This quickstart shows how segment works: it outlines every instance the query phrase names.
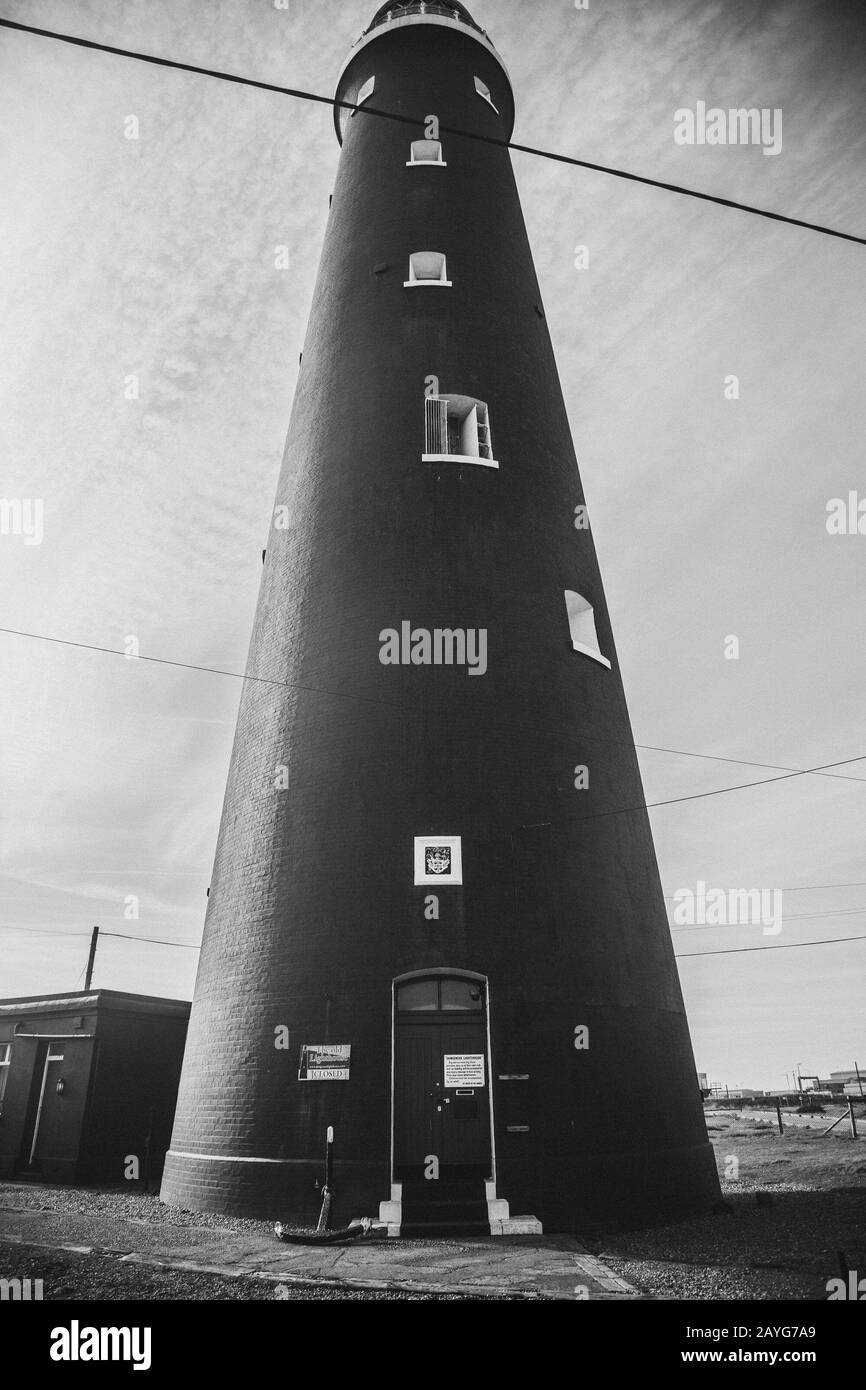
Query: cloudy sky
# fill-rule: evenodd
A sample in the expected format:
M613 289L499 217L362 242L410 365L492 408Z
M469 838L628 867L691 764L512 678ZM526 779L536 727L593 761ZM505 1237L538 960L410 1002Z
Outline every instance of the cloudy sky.
M827 500L865 492L864 247L518 153L514 158L591 514L650 804L857 757L830 776L808 775L651 811L666 895L693 887L783 889L783 930L766 936L759 925L694 927L673 932L699 1068L732 1085L782 1086L799 1062L805 1074L866 1064L861 1002L866 940L786 948L866 934L865 536L827 534ZM0 305L6 348L0 362L0 495L44 502L43 537L33 545L8 522L0 539L0 627L119 650L134 636L143 655L242 672L278 469L338 152L329 108L0 30L0 177L6 190L0 235ZM185 944L184 948L104 938L94 985L190 998L241 681L0 632L0 995L80 986L90 928ZM515 139L866 235L866 8L854 0L588 0L477 0L471 8L509 65L518 104ZM343 58L377 6L367 0L191 0L1 0L5 18L329 95ZM675 144L674 112L697 104L782 109L783 150ZM275 269L275 246L289 247L288 269ZM740 399L725 399L727 376L737 375ZM589 267L575 268L575 247L588 247ZM728 637L739 638L739 659L725 659Z

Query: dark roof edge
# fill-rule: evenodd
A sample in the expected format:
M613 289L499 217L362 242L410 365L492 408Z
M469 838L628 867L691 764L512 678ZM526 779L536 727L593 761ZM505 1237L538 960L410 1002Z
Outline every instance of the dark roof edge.
M88 1009L126 1005L143 1006L145 1011L155 1011L163 1007L173 1012L191 1009L190 1001L105 989L98 989L89 991L57 992L46 992L36 995L4 998L0 999L0 1013L23 1012L32 1012L36 1009Z

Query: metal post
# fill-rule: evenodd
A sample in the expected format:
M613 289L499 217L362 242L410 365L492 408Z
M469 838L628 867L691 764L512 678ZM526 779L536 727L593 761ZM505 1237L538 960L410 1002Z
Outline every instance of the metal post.
M856 1060L855 1059L854 1065L860 1092L861 1097L864 1097L863 1083Z
M147 1193L150 1171L151 1154L153 1130L154 1108L149 1106L148 1115L148 1126L144 1148L144 1159L142 1179L142 1188Z
M844 1110L836 1119L832 1121L830 1125L823 1131L819 1137L823 1137L838 1125L845 1117Z
M334 1132L332 1126L328 1126L326 1137L326 1159L325 1163L326 1171L326 1185L329 1189L332 1185L333 1167L333 1152Z
M322 1233L330 1229L330 1214L332 1198L333 1150L334 1131L332 1126L328 1126L326 1133L325 1172L325 1182L322 1190L323 1196L322 1205L317 1225L317 1233Z
M90 991L99 931L98 926L94 926L92 932L88 960L86 970L84 985L84 992Z

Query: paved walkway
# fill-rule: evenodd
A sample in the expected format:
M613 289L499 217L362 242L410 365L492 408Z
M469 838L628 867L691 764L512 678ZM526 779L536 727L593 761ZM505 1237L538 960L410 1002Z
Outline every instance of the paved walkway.
M3 1242L105 1255L125 1261L221 1274L255 1276L279 1285L319 1284L362 1289L396 1289L418 1293L454 1293L472 1297L585 1300L633 1300L642 1296L568 1236L523 1236L437 1240L367 1239L340 1246L318 1247L291 1246L261 1232L221 1226L174 1224L163 1207L154 1210L154 1220L99 1214L90 1203L81 1212L16 1206L14 1187L5 1186L0 1198L0 1266Z

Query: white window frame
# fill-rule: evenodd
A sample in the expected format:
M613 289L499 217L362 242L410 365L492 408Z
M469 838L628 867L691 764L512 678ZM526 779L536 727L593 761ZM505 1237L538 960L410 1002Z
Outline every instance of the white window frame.
M429 140L423 138L410 143L410 158L406 163L406 167L448 167L443 158L442 140ZM437 147L437 157L432 159L415 159L416 148L428 148L432 146Z
M371 75L360 87L354 103L355 107L359 106L369 98L375 90L375 75ZM354 117L356 111L352 110L349 116Z
M590 657L611 670L611 662L600 651L595 624L594 608L585 597L576 591L566 590L564 594L573 649Z
M499 469L499 465L493 454L489 418L489 408L486 402L476 398L452 394L438 394L434 396L425 396L425 450L422 454L422 462L445 462L466 463ZM442 414L442 422L446 423L449 404L460 410L461 444L473 443L477 452L452 453L447 451L425 451L431 442L428 434L428 401L444 402L445 410ZM445 438L447 443L447 423Z
M11 1065L11 1056L12 1046L11 1042L5 1041L0 1043L0 1115L2 1115L3 1106L8 1078Z
M441 887L452 885L462 885L462 849L460 836L435 835L414 836L414 886L429 885L437 885ZM425 849L429 846L444 846L451 849L451 874L447 876L426 873Z
M498 109L493 102L491 93L489 88L477 75L473 78L474 82L476 93L489 104L496 114L500 114Z
M447 265L445 253L418 251L410 254L409 261L409 279L404 282L404 287L433 286L451 287L452 283L447 277ZM424 277L418 278L415 272L415 258L421 256L430 256L441 256L441 270L438 278Z

